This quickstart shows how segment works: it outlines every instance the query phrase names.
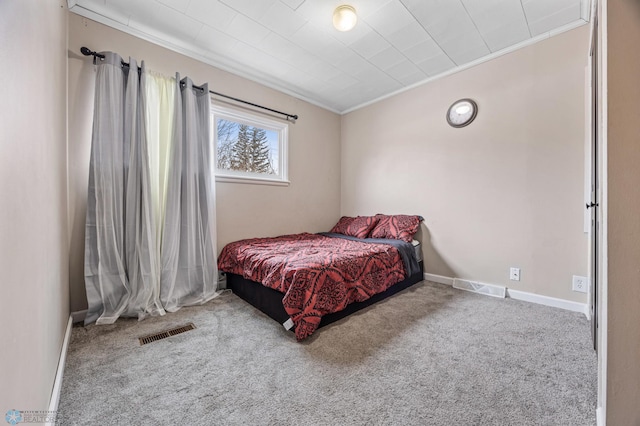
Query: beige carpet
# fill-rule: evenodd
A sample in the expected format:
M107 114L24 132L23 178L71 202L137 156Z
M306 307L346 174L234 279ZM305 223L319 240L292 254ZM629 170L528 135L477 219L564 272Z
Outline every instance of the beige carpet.
M229 292L203 306L182 309L176 313L142 321L123 319L110 326L73 327L59 409L61 424L78 425L506 425L595 425L597 366L589 335L589 324L584 315L509 299L498 299L460 291L444 285L422 282L384 301L322 329L302 344L295 341L294 335ZM198 329L143 346L138 345L138 337L193 321Z

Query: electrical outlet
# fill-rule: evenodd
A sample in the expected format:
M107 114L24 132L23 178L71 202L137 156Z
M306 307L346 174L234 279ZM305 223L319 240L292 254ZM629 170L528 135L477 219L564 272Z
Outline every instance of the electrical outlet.
M576 276L574 275L572 279L572 290L576 292L587 293L588 289L588 284L587 286L588 281L586 277L582 276Z
M511 267L510 270L510 280L516 281L520 281L520 268Z

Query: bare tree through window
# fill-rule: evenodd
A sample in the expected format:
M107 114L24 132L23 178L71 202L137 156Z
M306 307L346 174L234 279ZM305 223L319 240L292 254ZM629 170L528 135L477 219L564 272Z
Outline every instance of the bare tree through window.
M217 168L224 170L233 170L253 173L274 175L278 173L277 151L278 145L278 133L274 131L233 121L228 119L218 118L216 122L217 134Z

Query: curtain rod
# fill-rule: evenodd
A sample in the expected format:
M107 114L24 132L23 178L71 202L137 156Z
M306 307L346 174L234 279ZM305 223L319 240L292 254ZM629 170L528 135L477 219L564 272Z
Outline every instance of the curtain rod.
M287 121L291 120L295 122L298 118L298 115L292 114L287 113L257 104L210 90L209 91L211 94L222 97L241 103L266 110L271 112L285 116ZM96 58L104 59L105 55L99 53L91 50L86 47L81 47L81 53L85 56L94 56L94 65L96 62ZM122 66L129 66L129 63L121 61ZM202 90L204 89L198 86L192 86L197 89ZM140 70L139 66L137 70Z

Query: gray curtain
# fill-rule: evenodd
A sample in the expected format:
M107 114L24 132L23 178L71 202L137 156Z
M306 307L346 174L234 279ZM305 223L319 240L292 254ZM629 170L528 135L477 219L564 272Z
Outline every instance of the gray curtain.
M177 106L175 111L174 134L170 158L167 187L165 217L162 239L161 301L166 311L175 311L181 306L203 303L215 297L217 288L217 266L215 248L215 228L214 186L211 162L210 119L210 106L208 84L194 89L192 81L188 78L181 80L177 73L176 82L180 95L176 97Z
M154 250L156 243L154 218L152 214L149 187L149 170L144 123L144 79L144 61L139 74L136 59L129 59L130 67L122 67L120 56L107 51L97 68L85 238L85 281L89 309L84 323L96 322L100 324L111 324L120 316L135 316L142 318L149 314L162 314L158 292L158 260Z
M123 67L119 55L104 51L105 58L99 62L97 69L85 241L85 279L88 307L85 323L110 324L122 316L144 318L148 315L163 315L165 310L174 311L183 306L206 302L217 295L217 272L215 252L215 217L213 185L210 163L209 120L209 90L193 90L191 81L186 79L180 88L176 79L176 91L181 91L181 96L175 96L171 109L173 118L169 157L160 161L168 166L166 204L159 206L153 195L159 177L150 175L149 144L159 143L150 139L144 125L150 109L159 105L148 105L145 89L147 75L143 61L139 73L135 59L129 59L130 67ZM159 208L164 210L164 224L155 223L160 214Z

